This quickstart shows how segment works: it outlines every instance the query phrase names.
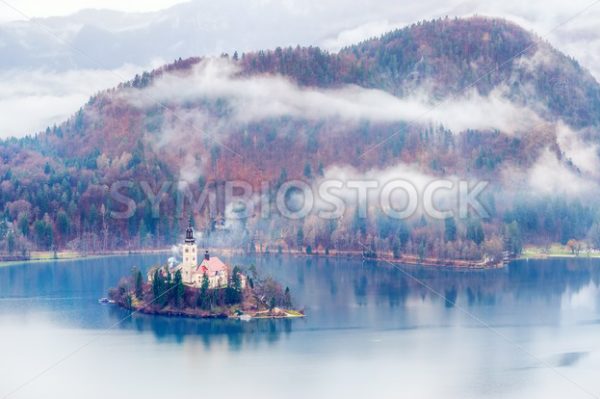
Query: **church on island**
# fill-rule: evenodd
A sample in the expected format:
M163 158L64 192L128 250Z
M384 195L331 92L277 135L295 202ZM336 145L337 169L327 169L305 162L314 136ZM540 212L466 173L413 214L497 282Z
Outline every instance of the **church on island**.
M182 263L171 267L167 265L168 271L172 275L179 270L181 271L182 281L185 285L196 288L200 288L205 273L208 279L210 289L226 288L228 286L231 273L231 268L217 257L211 256L208 250L204 253L202 261L198 264L198 249L195 240L192 224L190 218L190 223L186 230L185 239L182 248ZM243 289L246 284L246 277L240 274L241 286ZM151 269L148 274L148 281L152 282L153 276L155 269ZM165 273L166 269L161 272Z

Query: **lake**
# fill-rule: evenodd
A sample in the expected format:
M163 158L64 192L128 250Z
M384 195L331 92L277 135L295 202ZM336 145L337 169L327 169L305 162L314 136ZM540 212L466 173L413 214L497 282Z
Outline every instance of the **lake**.
M110 305L99 305L97 300L135 265L145 270L167 256L129 256L0 267L0 397L21 398L154 398L183 397L318 398L480 398L484 397L537 398L587 398L600 394L600 260L519 261L502 270L460 272L362 263L358 260L306 258L281 256L227 259L234 264L256 264L260 274L272 276L291 289L296 307L306 309L307 318L291 320L196 320L134 315Z

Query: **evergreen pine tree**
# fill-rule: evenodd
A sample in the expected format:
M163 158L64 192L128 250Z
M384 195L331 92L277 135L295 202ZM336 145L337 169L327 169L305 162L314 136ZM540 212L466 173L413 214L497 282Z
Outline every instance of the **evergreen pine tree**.
M182 280L181 270L177 270L174 277L174 287L175 293L174 298L175 306L179 308L183 306L184 302L185 290Z
M136 269L134 274L135 282L135 294L138 299L143 299L143 279L141 271Z
M201 284L200 291L198 298L198 306L206 310L210 309L211 306L209 294L209 281L208 277L206 273L204 273Z
M12 230L8 232L7 239L7 247L9 254L13 254L13 253L15 249L15 236Z
M448 241L455 241L457 237L457 228L456 223L453 217L449 217L444 220L444 228L445 240Z
M284 297L284 306L289 309L290 308L292 307L292 303L290 291L289 287L287 287L285 288Z

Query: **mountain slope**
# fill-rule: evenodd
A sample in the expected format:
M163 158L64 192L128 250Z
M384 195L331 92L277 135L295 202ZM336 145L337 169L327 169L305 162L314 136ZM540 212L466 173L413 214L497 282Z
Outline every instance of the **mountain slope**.
M220 188L226 180L243 179L257 189L265 181L277 187L287 177L315 181L344 169L363 176L400 167L431 177L451 176L492 180L498 195L530 189L528 176L542 168L554 167L568 182L577 179L595 184L597 129L600 122L600 87L586 70L531 34L506 21L482 18L422 22L331 54L316 48L286 48L211 59L192 58L178 61L93 97L72 119L33 138L5 141L0 148L2 201L7 219L21 226L23 245L30 240L41 246L64 245L82 246L87 237L97 237L104 228L112 230L110 246L134 245L172 242L178 233L177 202L171 197L162 204L162 215L155 218L138 182L147 180L156 192L164 181L185 180L197 191L208 181ZM363 223L340 221L328 232L308 218L303 224L274 221L249 220L238 240L246 240L258 231L269 232L271 240L284 239L291 246L301 228L311 235L302 242L325 247L333 247L332 236L352 249L360 237L377 237L388 250L397 241L397 223L392 226L374 217ZM568 203L559 204L554 211L567 227L551 230L555 215L536 216L535 226L523 226L524 232L550 239L582 238L593 222L593 209L585 205L571 223L563 222ZM415 253L422 237L426 237L428 251L442 257L476 257L489 250L461 234L465 242L441 254L438 223L424 226L412 221L413 233L404 250ZM110 211L116 206L107 189L119 179L135 182L128 192L140 205L134 216L126 220L106 220L102 209ZM514 213L510 202L502 202L484 226L492 246L505 234L504 223L516 220L523 225L524 215ZM214 220L204 208L198 218L199 227L215 233ZM220 204L219 214L226 214L226 204ZM515 178L525 185L515 187Z
M330 54L315 48L293 48L246 54L235 62L236 72L224 79L280 75L297 83L300 88L333 90L350 84L384 91L400 98L406 98L417 92L429 102L443 108L445 99L460 101L474 92L483 98L490 95L531 110L540 117L537 124L524 124L500 136L488 133L507 127L490 125L479 137L477 146L489 144L501 153L488 155L501 163L507 158L501 151L511 151L515 158L526 163L536 158L536 150L552 144L553 128L543 123L561 120L578 130L597 126L600 110L598 103L600 88L590 75L575 63L514 25L501 21L477 18L467 20L437 21L415 25L344 50L337 54ZM408 118L366 118L351 123L331 117L292 115L292 120L281 120L282 115L267 116L255 123L231 123L221 114L232 111L225 105L215 106L223 93L205 95L198 89L183 107L176 96L138 107L122 99L151 92L154 80L161 82L174 75L181 78L171 83L183 86L194 85L194 72L203 62L200 58L181 61L133 80L114 92L102 93L91 100L85 109L60 129L66 138L51 134L40 138L45 150L61 158L73 157L79 161L103 153L112 158L142 150L151 156L157 148L146 145L151 141L167 141L161 160L175 152L168 144L177 145L177 141L196 140L201 158L210 158L210 147L222 144L232 151L221 149L224 167L239 171L236 153L260 163L264 158L261 153L270 139L280 146L293 146L298 159L294 162L287 156L272 164L256 165L264 173L285 168L301 172L309 140L318 142L325 166L332 159L366 168L393 164L399 155L404 162L415 162L420 156L424 167L434 159L442 163L441 172L468 171L470 167L461 157L473 151L472 145L465 143L444 166L444 155L412 135L419 134L430 122L414 123ZM206 120L198 126L178 126L186 109L198 109ZM200 140L201 133L224 120L228 124L214 132L218 140ZM358 160L356 156L392 135L391 144ZM285 138L272 133L273 129L283 131L292 129L310 133ZM170 162L172 173L177 174L184 166L175 159ZM237 139L241 135L251 135L255 145L249 146ZM167 129L178 131L165 140L162 132ZM441 128L440 136L455 133ZM529 129L540 130L537 134L525 134ZM224 170L224 177L237 177ZM61 145L65 138L72 145ZM343 143L349 141L354 144L351 148ZM402 152L407 140L410 146ZM466 123L466 128L479 129ZM512 59L510 54L522 54ZM407 133L393 135L399 130ZM559 153L558 143L553 150ZM251 179L249 175L236 176ZM320 160L308 159L315 164Z

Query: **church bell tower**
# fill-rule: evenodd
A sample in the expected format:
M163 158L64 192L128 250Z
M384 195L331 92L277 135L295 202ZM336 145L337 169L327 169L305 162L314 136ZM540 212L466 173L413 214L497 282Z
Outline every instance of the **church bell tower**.
M183 270L183 274L184 280L186 277L191 278L191 270L198 265L197 260L197 247L195 243L194 233L192 225L192 215L190 215L189 224L186 230L186 235L182 250L182 256L183 260L182 264Z

